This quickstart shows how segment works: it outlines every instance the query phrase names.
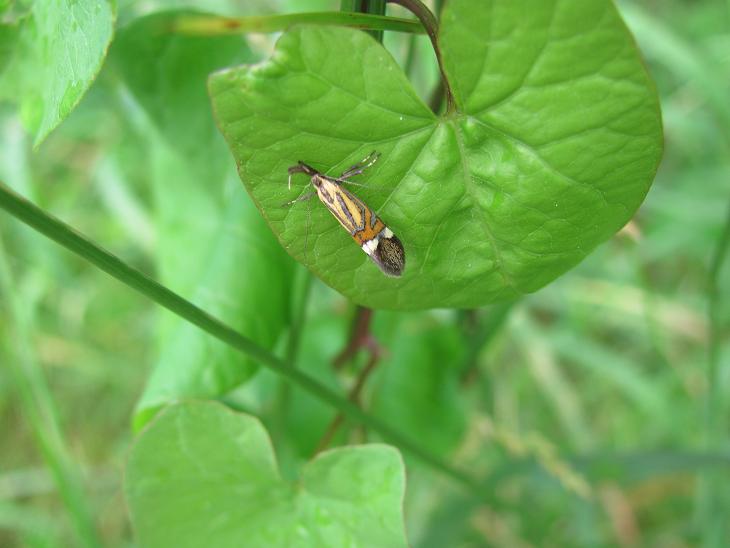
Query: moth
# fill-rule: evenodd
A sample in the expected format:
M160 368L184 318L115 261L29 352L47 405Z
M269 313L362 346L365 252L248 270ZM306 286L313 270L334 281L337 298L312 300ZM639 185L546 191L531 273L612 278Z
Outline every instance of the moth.
M349 183L348 179L362 173L379 159L380 153L374 151L361 162L352 166L336 178L325 175L302 161L288 168L288 184L290 189L292 176L299 173L308 175L318 197L342 226L385 275L396 277L402 276L405 265L405 255L403 245L388 226L361 200L342 186L343 183ZM293 201L308 199L313 193Z

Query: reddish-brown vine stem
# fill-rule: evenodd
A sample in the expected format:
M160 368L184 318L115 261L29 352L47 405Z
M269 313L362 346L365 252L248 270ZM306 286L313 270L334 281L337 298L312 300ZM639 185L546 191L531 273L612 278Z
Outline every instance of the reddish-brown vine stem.
M369 354L368 362L359 374L348 395L348 399L354 404L359 405L360 397L367 379L375 368L382 355L382 349L370 331L370 326L374 310L368 308L358 307L355 314L349 339L344 349L333 360L334 367L339 369L356 355L361 349L366 350ZM327 447L344 420L343 413L338 413L319 442L316 453L318 453Z
M343 350L334 358L333 363L336 369L340 369L346 363L355 356L360 349L366 349L375 355L380 355L380 349L377 342L370 332L370 325L372 318L373 310L365 307L357 307L353 321L349 339L347 344Z
M366 381L370 374L375 368L379 360L379 355L375 354L371 354L367 364L360 373L348 396L349 400L356 405L360 405L360 397ZM318 453L327 448L330 444L335 434L344 421L344 414L338 413L328 427L325 433L322 437L315 452Z
M438 41L438 31L439 25L436 16L419 0L387 0L389 3L398 4L410 11L419 19L430 39L436 56L447 103L446 114L453 113L456 109L456 105L453 93L445 72L440 47Z

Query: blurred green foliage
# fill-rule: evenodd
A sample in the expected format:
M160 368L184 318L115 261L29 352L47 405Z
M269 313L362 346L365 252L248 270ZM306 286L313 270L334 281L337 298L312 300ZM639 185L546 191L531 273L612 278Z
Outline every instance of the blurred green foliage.
M576 268L541 291L510 305L465 312L375 313L371 331L385 352L361 397L368 409L456 464L486 479L483 501L475 501L443 477L407 456L406 533L411 546L727 546L730 509L730 448L728 443L730 336L730 270L712 267L727 226L730 176L730 3L720 0L627 0L619 6L639 45L661 95L666 147L662 168L642 208L625 229ZM277 276L290 293L269 315L286 318L279 333L263 333L260 339L280 353L289 352L286 328L303 311L298 345L291 349L299 367L331 387L346 390L365 362L360 355L336 372L330 363L345 347L354 310L343 297L307 275L258 231L261 219L240 186L222 140L198 109L168 102L150 106L144 94L175 80L150 81L147 90L127 87L124 75L135 67L112 53L97 79L72 114L35 150L14 108L0 107L0 180L188 298L222 315L234 309L216 289L247 274L248 245L280 266L263 279ZM167 359L175 366L191 356L164 354L176 337L195 348L197 331L181 335L179 321L6 215L0 215L0 546L134 546L121 478L133 439L130 424L154 363ZM336 415L331 408L265 370L222 399L233 408L259 416L271 435L282 476L294 480ZM296 0L183 2L172 0L144 3L144 10L191 7L232 15L338 8L338 2ZM425 98L437 78L428 40L385 32L385 44ZM274 36L252 35L239 60L266 58L272 49ZM332 443L376 441L363 430L345 423ZM117 5L118 26L133 23L142 15L138 4L124 0ZM175 44L160 58L161 70L175 71L175 55L191 44ZM237 384L223 369L205 381L218 388ZM256 299L244 283L235 299ZM0 65L6 43L5 24L0 29ZM183 140L183 151L170 145L170 134ZM192 89L190 102L205 99Z

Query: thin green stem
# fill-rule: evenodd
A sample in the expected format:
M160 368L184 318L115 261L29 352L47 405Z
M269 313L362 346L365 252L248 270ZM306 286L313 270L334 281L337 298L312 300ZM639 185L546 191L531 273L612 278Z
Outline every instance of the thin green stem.
M457 369L461 377L462 381L468 381L472 374L477 370L479 362L478 357L485 347L491 343L504 325L516 301L508 301L508 302L496 304L484 310L482 315L478 320L477 324L471 333L468 333L466 345L466 351L462 360Z
M413 74L413 71L415 64L417 48L416 37L411 35L408 39L408 47L404 64L404 71L407 77L411 78Z
M20 220L133 289L206 332L252 358L338 410L350 419L367 427L400 448L459 483L477 497L481 497L476 480L468 474L453 467L404 436L379 419L364 412L356 405L258 345L201 309L127 264L114 255L97 246L62 222L53 217L0 183L0 207Z
M17 392L24 415L28 421L43 458L51 473L60 496L66 507L76 533L79 546L92 547L101 546L94 523L89 503L84 492L80 471L74 463L64 439L56 406L44 375L33 354L29 326L32 314L18 296L18 289L6 260L2 239L0 237L0 294L10 320L4 337L0 337L0 346L5 347L4 367L9 373Z
M296 24L325 25L342 26L354 28L381 31L386 30L400 32L420 34L424 33L424 27L418 22L413 20L347 11L336 12L332 11L262 16L249 16L233 18L216 16L190 15L176 17L169 24L167 31L176 33L196 35L211 35L282 32Z
M723 327L720 313L722 306L721 273L725 264L730 246L730 204L729 202L723 230L715 247L710 263L707 290L707 309L709 328L707 374L708 395L705 408L705 447L708 451L722 447L726 431L725 410L722 399L723 379L725 375L720 366L721 336ZM723 519L729 501L727 491L723 486L722 477L715 470L706 470L703 476L701 486L701 505L707 518L704 527L704 546L721 546L727 537L727 520Z
M353 12L378 16L385 16L386 0L342 0L340 10L342 12ZM372 35L374 39L381 43L383 40L383 30L371 30L367 32Z

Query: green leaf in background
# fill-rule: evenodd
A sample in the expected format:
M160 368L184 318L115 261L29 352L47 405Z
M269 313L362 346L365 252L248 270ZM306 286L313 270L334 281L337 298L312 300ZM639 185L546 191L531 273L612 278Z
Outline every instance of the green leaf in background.
M448 454L460 440L466 428L466 421L463 397L459 390L459 368L464 352L464 346L457 326L452 322L440 322L428 316L409 315L404 318L389 314L378 318L378 332L384 335L378 337L387 349L386 356L379 365L372 382L373 397L369 408L373 414L387 420L393 426L415 439L424 447L441 455Z
M375 316L373 334L383 352L361 398L364 408L435 454L446 455L459 443L466 428L465 402L459 386L464 349L459 329L452 321L444 321L444 316L451 320L451 314L412 314L380 313ZM337 370L334 361L347 344L349 334L342 320L332 308L315 304L303 329L297 367L331 388L340 391L350 389L371 355L365 350L358 352L348 365L345 372ZM283 467L286 472L291 456L297 462L310 457L316 450L338 413L330 406L305 391L292 386L287 389L285 401L281 404L283 435L272 429ZM346 443L351 424L337 431L330 444Z
M217 220L219 233L209 239L210 250L199 258L205 267L192 300L267 349L273 347L288 324L292 265L247 197L242 193L231 193L230 203ZM161 334L160 355L137 409L135 428L143 426L162 404L185 397L217 397L228 392L249 378L257 369L256 363L240 354L234 349L202 332L196 327L177 318L169 318L171 322Z
M175 18L201 13L188 10L171 10L139 18L119 30L111 52L110 60L119 70L124 81L169 144L184 155L185 159L202 179L200 187L208 191L211 184L221 185L221 179L230 168L231 162L224 154L225 146L213 122L205 85L210 72L230 64L249 62L256 60L242 36L184 36L171 33L170 29ZM221 158L211 158L211 154Z
M18 103L23 121L29 131L34 134L34 146L39 145L51 131L67 117L93 82L101 67L113 35L115 16L114 4L105 0L79 0L72 2L61 0L34 1L29 12L20 19L13 54L6 71L0 78L0 98Z
M339 449L323 453L303 468L299 482L291 484L281 479L269 437L257 418L233 413L217 403L187 403L168 408L141 434L130 455L125 480L125 489L139 546L213 547L277 547L406 546L402 513L402 502L405 485L405 472L399 453L386 445L372 445Z
M239 36L193 37L172 35L167 30L170 18L186 12L174 11L141 18L119 31L111 56L125 83L148 114L154 126L149 136L150 176L154 191L159 245L157 255L160 277L168 286L191 297L193 301L266 348L272 348L288 324L290 291L293 263L286 255L238 182L224 142L214 126L205 86L207 75L215 69L234 63L253 60L244 40ZM140 428L162 404L184 397L216 397L229 391L255 373L255 363L176 317L164 315L160 338L160 357L139 405L135 425Z
M590 0L509 2L453 0L445 5L439 38L445 66L456 96L457 112L438 118L424 105L388 52L363 32L346 29L301 27L284 34L269 62L222 71L210 77L209 88L218 123L231 148L244 183L285 248L330 285L359 304L385 308L471 307L537 290L567 270L629 220L647 193L661 156L662 140L658 99L632 39L610 0ZM353 189L384 219L404 243L408 262L402 279L384 278L323 206L313 202L284 207L280 204L310 190L304 177L295 177L296 190L286 192L287 167L301 160L335 176L376 149L384 155L361 179L370 187Z
M0 75L12 57L15 45L18 38L18 27L16 24L4 23L0 23ZM2 82L2 77L0 76L0 82Z
M343 389L332 361L347 343L346 325L342 317L334 314L332 310L321 309L319 313L312 314L303 327L300 348L295 366L340 393ZM281 444L286 443L298 459L308 459L315 452L318 445L337 413L332 407L309 393L290 385L287 389L286 399L282 402L286 434L281 436Z

